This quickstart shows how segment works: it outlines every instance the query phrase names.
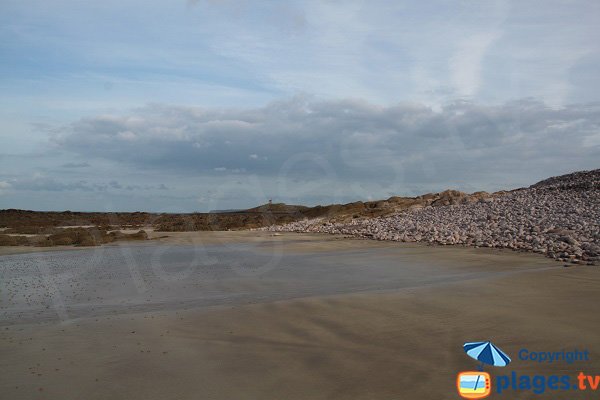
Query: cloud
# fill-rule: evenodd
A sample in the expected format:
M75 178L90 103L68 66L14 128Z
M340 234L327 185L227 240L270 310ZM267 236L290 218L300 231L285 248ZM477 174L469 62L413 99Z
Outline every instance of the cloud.
M596 133L585 137L583 142L583 146L586 147L596 147L596 148L600 147L600 132L596 132Z
M378 183L398 192L408 188L468 185L476 189L531 183L534 179L567 170L597 167L598 153L594 132L600 131L600 104L594 103L551 108L539 101L527 99L496 105L485 105L464 101L451 102L436 110L422 104L410 103L382 106L356 99L322 101L308 96L296 96L257 108L235 109L150 105L123 115L102 115L81 119L61 128L53 140L59 148L87 158L106 159L124 167L180 176L225 176L229 174L255 175L288 181L314 179L360 183ZM130 132L137 138L134 142L120 132Z
M161 184L155 185L139 185L133 184L125 186L124 189L128 191L133 191L152 190L158 190L162 191L170 189L167 186L162 183Z
M13 188L20 191L45 191L56 192L80 190L83 191L93 191L95 190L94 186L89 184L88 182L84 180L73 182L69 182L67 183L59 181L54 178L37 175L32 178L20 179L16 179L11 182Z
M500 33L495 31L472 35L464 39L459 42L455 53L451 58L449 63L452 81L459 94L466 96L471 96L476 95L479 90L482 83L482 74L483 58L491 44L500 37Z
M11 188L11 186L9 182L4 181L0 181L0 195L3 195L7 190Z
M80 163L72 162L71 162L61 165L61 167L66 168L85 168L90 167L90 164L86 162L78 162Z
M86 180L71 181L67 182L51 177L40 174L34 174L32 177L15 179L9 182L4 181L0 181L0 195L4 190L11 189L18 191L51 192L69 192L73 191L92 192L100 192L128 190L129 191L135 190L139 191L168 190L167 186L162 183L155 185L124 185L114 179L107 183L99 182L90 182Z

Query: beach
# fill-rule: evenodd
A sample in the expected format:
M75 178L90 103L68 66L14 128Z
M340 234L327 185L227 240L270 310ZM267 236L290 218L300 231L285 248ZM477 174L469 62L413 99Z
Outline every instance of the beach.
M0 322L0 392L9 399L118 399L355 399L425 398L456 399L456 373L476 369L477 363L462 351L463 342L491 340L514 359L507 368L486 368L492 374L571 375L574 380L579 370L596 375L600 369L597 302L600 294L600 270L593 266L568 267L540 255L510 251L361 240L332 235L256 232L181 232L158 239L159 234L150 232L151 241L35 254L64 260L67 254L90 254L85 272L65 276L83 265L76 260L71 267L44 262L47 275L38 286L32 285L38 278L17 265L35 260L30 254L0 256L2 315ZM588 348L591 360L572 364L523 361L516 356L523 347L535 352ZM573 391L549 393L554 398L593 398L593 393ZM102 268L108 253L134 262L113 262L114 269ZM30 291L23 296L23 284L18 290L7 285L30 278ZM138 264L148 253L163 270ZM506 392L510 398L531 398L532 391ZM19 292L8 298L8 289Z
M91 2L7 0L0 3L0 88L0 400L304 400L599 399L600 389L600 40L600 1L436 1L432 2L364 1L119 1Z

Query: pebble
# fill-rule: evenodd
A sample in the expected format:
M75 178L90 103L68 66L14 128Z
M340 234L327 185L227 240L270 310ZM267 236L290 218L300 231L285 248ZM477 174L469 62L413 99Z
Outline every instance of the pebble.
M359 218L346 222L338 222L324 218L307 219L260 229L270 231L312 232L349 235L354 237L405 242L419 242L442 245L460 245L477 247L502 248L539 253L560 261L582 264L594 264L600 262L600 169L590 171L584 171L547 179L527 188L497 193L481 201L444 205L434 205L412 208L400 213L376 218Z

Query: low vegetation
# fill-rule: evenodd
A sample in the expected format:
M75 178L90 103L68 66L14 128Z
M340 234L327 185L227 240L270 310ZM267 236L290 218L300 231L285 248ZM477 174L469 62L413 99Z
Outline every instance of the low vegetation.
M0 234L0 246L26 246L49 247L65 245L86 246L95 246L116 241L127 240L145 240L149 237L146 232L142 230L129 234L118 231L107 232L109 231L93 228L54 228L51 234L40 234L24 236L25 235Z

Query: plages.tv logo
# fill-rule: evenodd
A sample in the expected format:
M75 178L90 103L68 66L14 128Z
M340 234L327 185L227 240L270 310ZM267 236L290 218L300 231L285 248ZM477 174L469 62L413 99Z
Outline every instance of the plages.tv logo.
M460 396L467 399L481 399L490 395L491 391L491 378L489 374L483 371L483 365L489 365L499 367L503 367L509 364L511 361L510 357L489 341L481 341L479 342L468 342L463 345L464 351L471 357L479 362L478 371L464 371L459 373L457 377L457 389Z

